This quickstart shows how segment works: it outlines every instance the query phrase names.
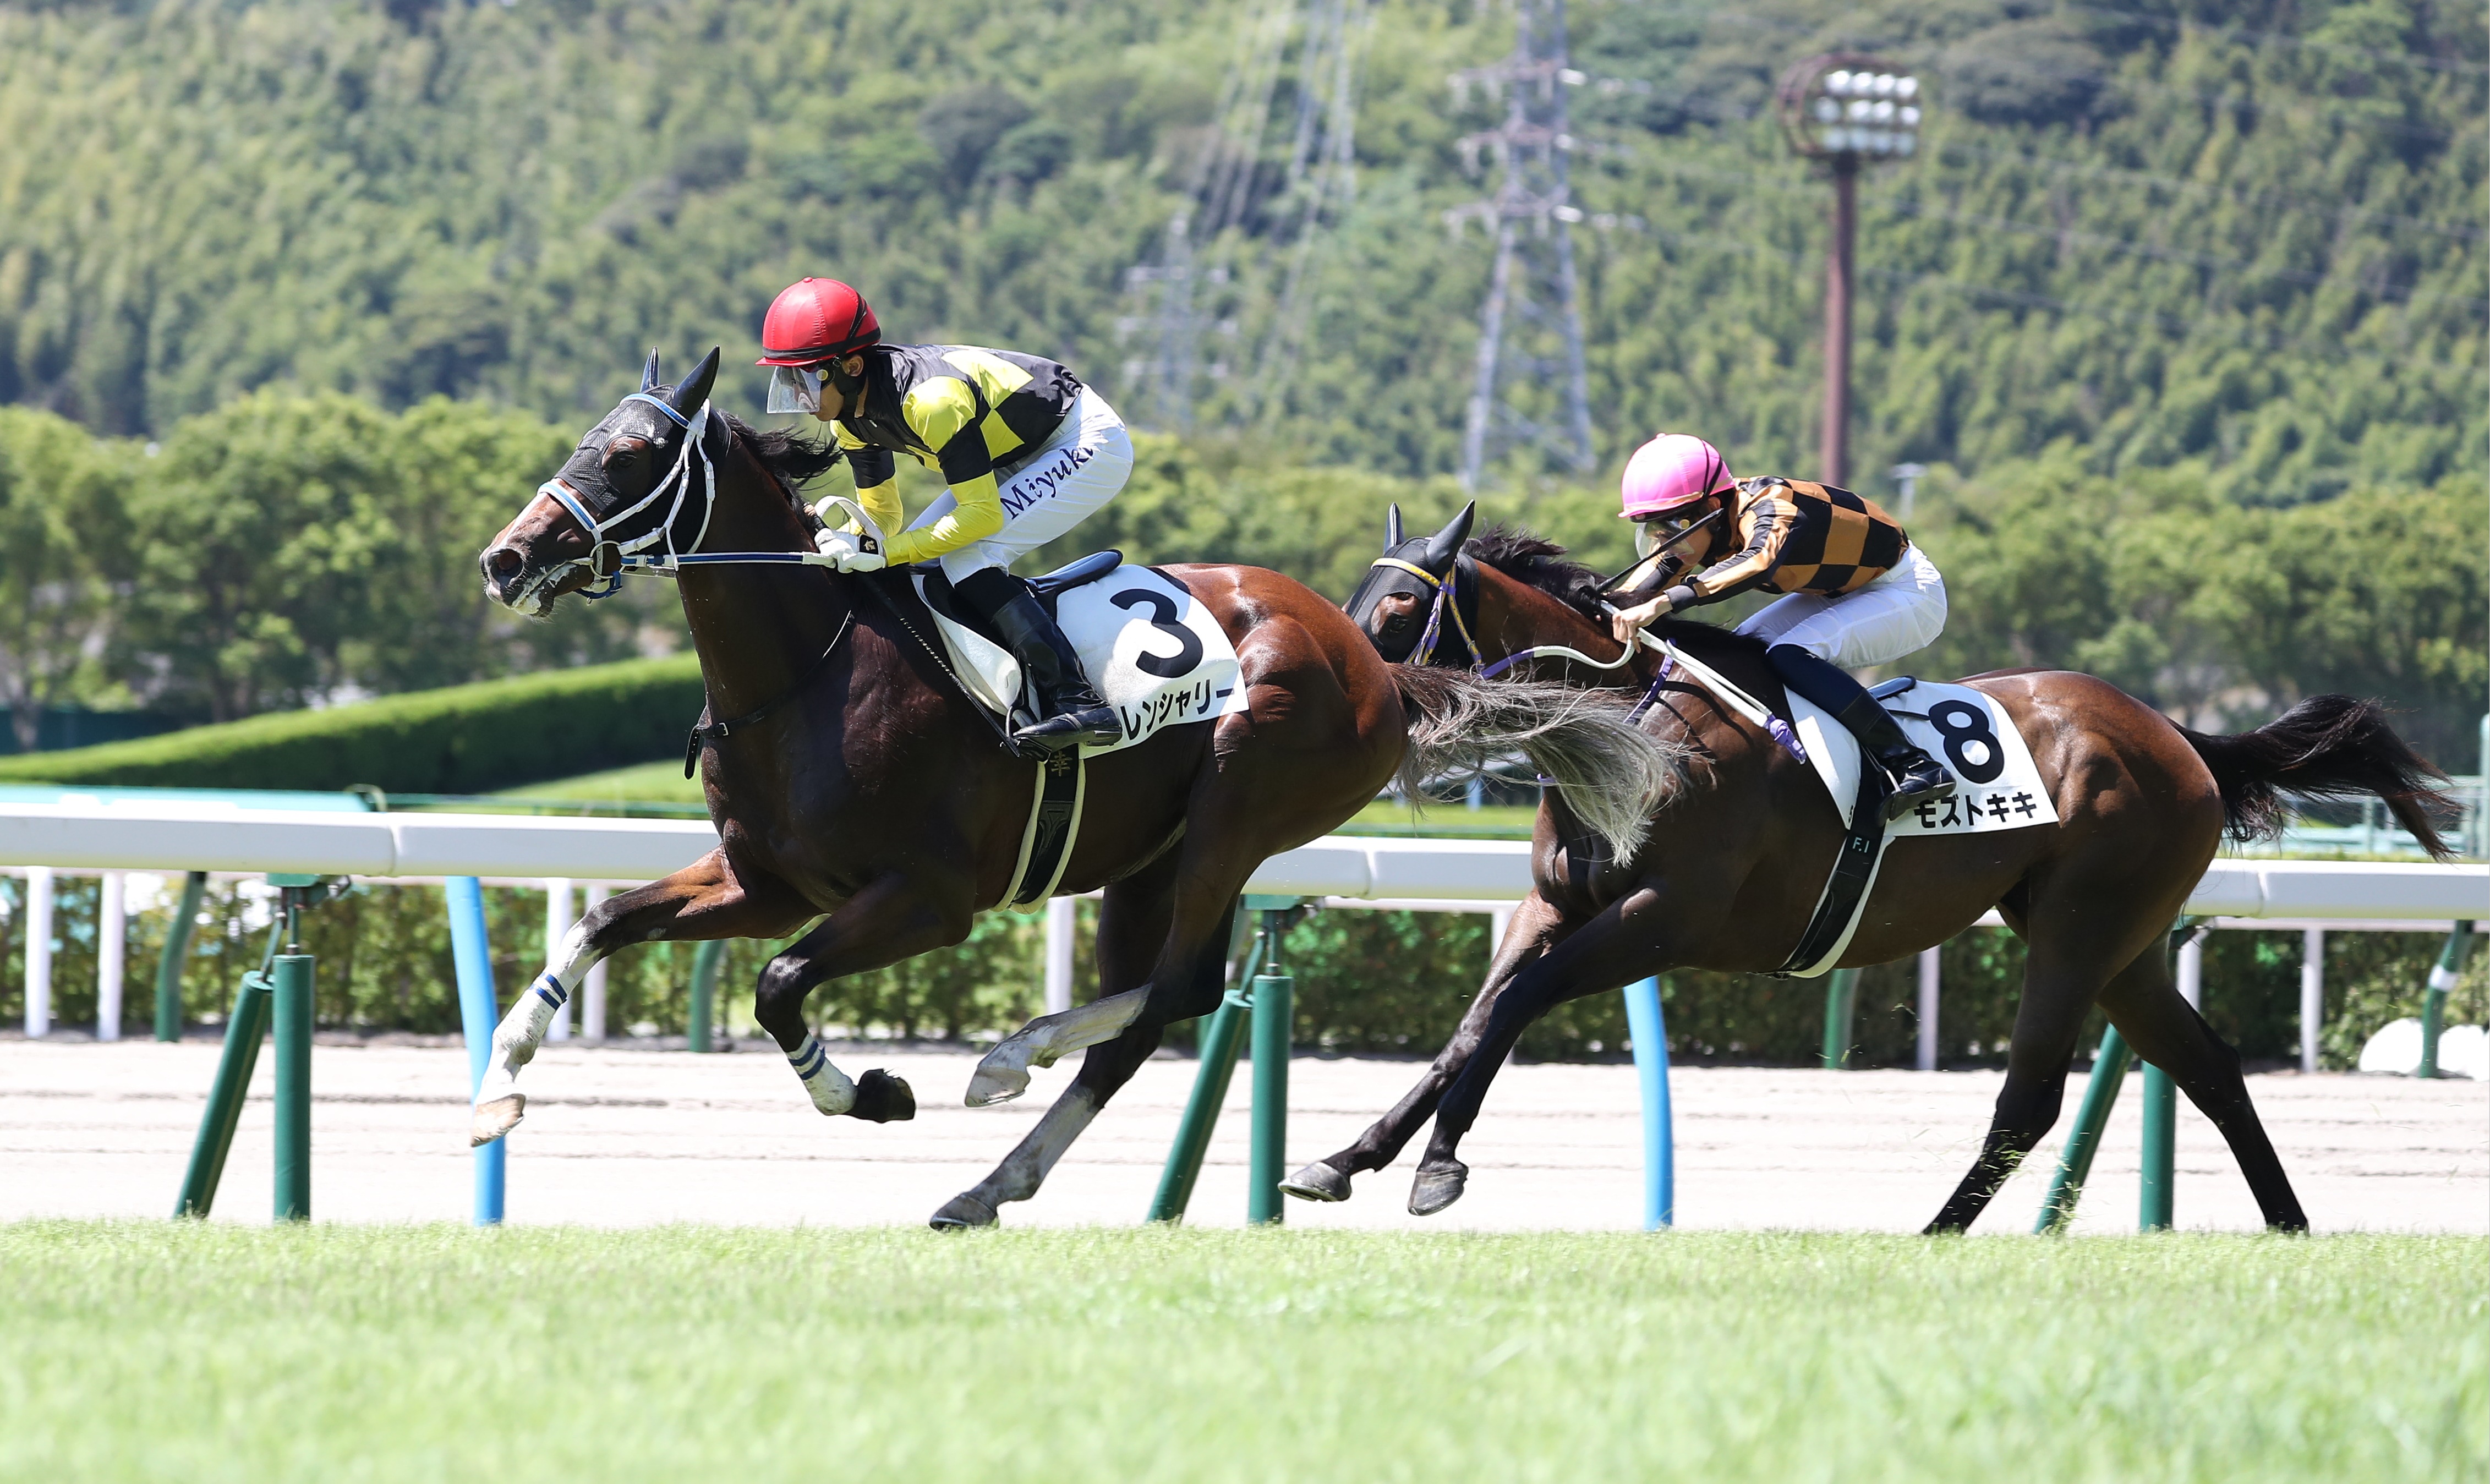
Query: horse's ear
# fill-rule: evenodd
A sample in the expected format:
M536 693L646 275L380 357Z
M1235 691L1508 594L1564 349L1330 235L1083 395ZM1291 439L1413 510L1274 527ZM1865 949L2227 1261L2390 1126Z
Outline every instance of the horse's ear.
M1388 509L1385 551L1388 555L1404 541L1403 517L1398 503L1392 503Z
M683 382L677 386L668 397L669 404L680 414L687 418L709 398L719 363L720 349L714 346Z
M647 393L656 391L660 385L659 376L659 357L657 349L652 348L649 355L644 370L643 379L639 389L642 393Z
M1466 539L1474 521L1476 507L1473 500L1452 521L1430 540L1423 565L1431 571L1439 572L1451 564Z

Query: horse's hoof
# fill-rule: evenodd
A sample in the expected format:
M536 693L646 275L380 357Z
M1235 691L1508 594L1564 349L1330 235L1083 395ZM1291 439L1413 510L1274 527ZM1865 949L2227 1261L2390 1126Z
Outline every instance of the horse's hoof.
M962 1231L996 1226L999 1220L994 1208L971 1194L964 1193L947 1202L930 1220L929 1225L937 1231Z
M1028 1091L1029 1079L1026 1068L1007 1062L996 1063L991 1053L972 1075L965 1099L968 1107L982 1107L1016 1099Z
M1456 1160L1440 1166L1423 1166L1416 1175L1407 1208L1411 1214L1421 1216L1432 1215L1453 1205L1462 1195L1468 1171L1465 1165Z
M1315 1162L1308 1165L1291 1177L1280 1182L1279 1188L1288 1195L1308 1201L1330 1203L1346 1201L1351 1194L1349 1176L1323 1162Z
M913 1120L916 1106L910 1084L883 1069L872 1069L863 1073L856 1081L854 1101L848 1111L849 1116L877 1123Z
M513 1092L475 1105L471 1124L471 1147L481 1147L503 1138L522 1120L526 1102L525 1093Z

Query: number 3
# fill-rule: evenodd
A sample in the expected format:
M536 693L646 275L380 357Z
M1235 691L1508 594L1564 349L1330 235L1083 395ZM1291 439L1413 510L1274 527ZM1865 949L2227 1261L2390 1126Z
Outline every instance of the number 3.
M1180 650L1172 656L1144 652L1136 656L1135 665L1144 672L1164 679L1175 679L1190 673L1203 659L1204 648L1198 635L1176 621L1178 610L1173 600L1154 589L1135 588L1115 594L1109 601L1129 611L1145 605L1151 609L1150 625L1158 632L1177 641Z
M1969 783L1985 784L1994 781L2005 770L2005 752L1992 729L1986 710L1961 701L1949 699L1929 708L1929 719L1944 739L1944 750L1958 774ZM1967 754L1977 745L1977 761Z

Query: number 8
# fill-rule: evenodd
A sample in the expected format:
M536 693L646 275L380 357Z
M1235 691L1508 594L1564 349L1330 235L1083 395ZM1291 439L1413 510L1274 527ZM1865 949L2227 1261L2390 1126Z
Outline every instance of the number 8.
M1993 782L2005 770L2005 754L1984 709L1959 700L1945 700L1930 708L1929 719L1944 739L1944 750L1958 775L1974 785ZM1980 756L1977 762L1965 754L1972 743L1979 744Z

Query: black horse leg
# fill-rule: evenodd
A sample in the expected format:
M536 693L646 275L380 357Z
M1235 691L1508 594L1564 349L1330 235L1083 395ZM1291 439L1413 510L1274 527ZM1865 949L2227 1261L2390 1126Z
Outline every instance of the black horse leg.
M2223 1135L2238 1161L2270 1229L2305 1233L2308 1221L2246 1091L2237 1052L2215 1034L2171 981L2167 955L2157 947L2142 954L2101 991L2100 1006L2140 1058L2166 1072Z
M1459 1143L1475 1121L1490 1085L1525 1029L1557 1004L1624 984L1667 964L1666 951L1655 941L1661 928L1660 893L1646 886L1615 903L1525 968L1502 990L1489 1013L1485 1033L1437 1104L1433 1133L1414 1179L1409 1208L1413 1214L1430 1215L1453 1204L1462 1193L1468 1169L1457 1157Z
M1081 1073L1024 1139L982 1181L945 1204L929 1222L937 1230L957 1230L995 1225L1000 1206L1032 1198L1062 1154L1158 1045L1163 1030L1135 1024L1111 1040L1087 1047ZM1096 939L1100 999L1127 992L1144 983L1167 934L1172 909L1173 862L1165 862L1105 888Z
M853 1083L829 1062L805 1021L804 1004L811 991L825 981L883 967L966 939L973 918L964 889L946 889L941 895L895 872L876 878L809 933L772 959L758 977L754 1017L781 1047L819 1112L879 1122L912 1119L915 1099L905 1081L880 1069L869 1071ZM964 873L942 879L965 887L968 878Z
M1287 1194L1307 1200L1336 1202L1348 1199L1352 1176L1387 1167L1433 1114L1445 1089L1466 1065L1485 1037L1491 1011L1507 986L1526 967L1571 931L1560 914L1535 892L1518 906L1504 941L1498 945L1485 980L1455 1034L1413 1088L1397 1104L1344 1149L1305 1167L1280 1185Z

